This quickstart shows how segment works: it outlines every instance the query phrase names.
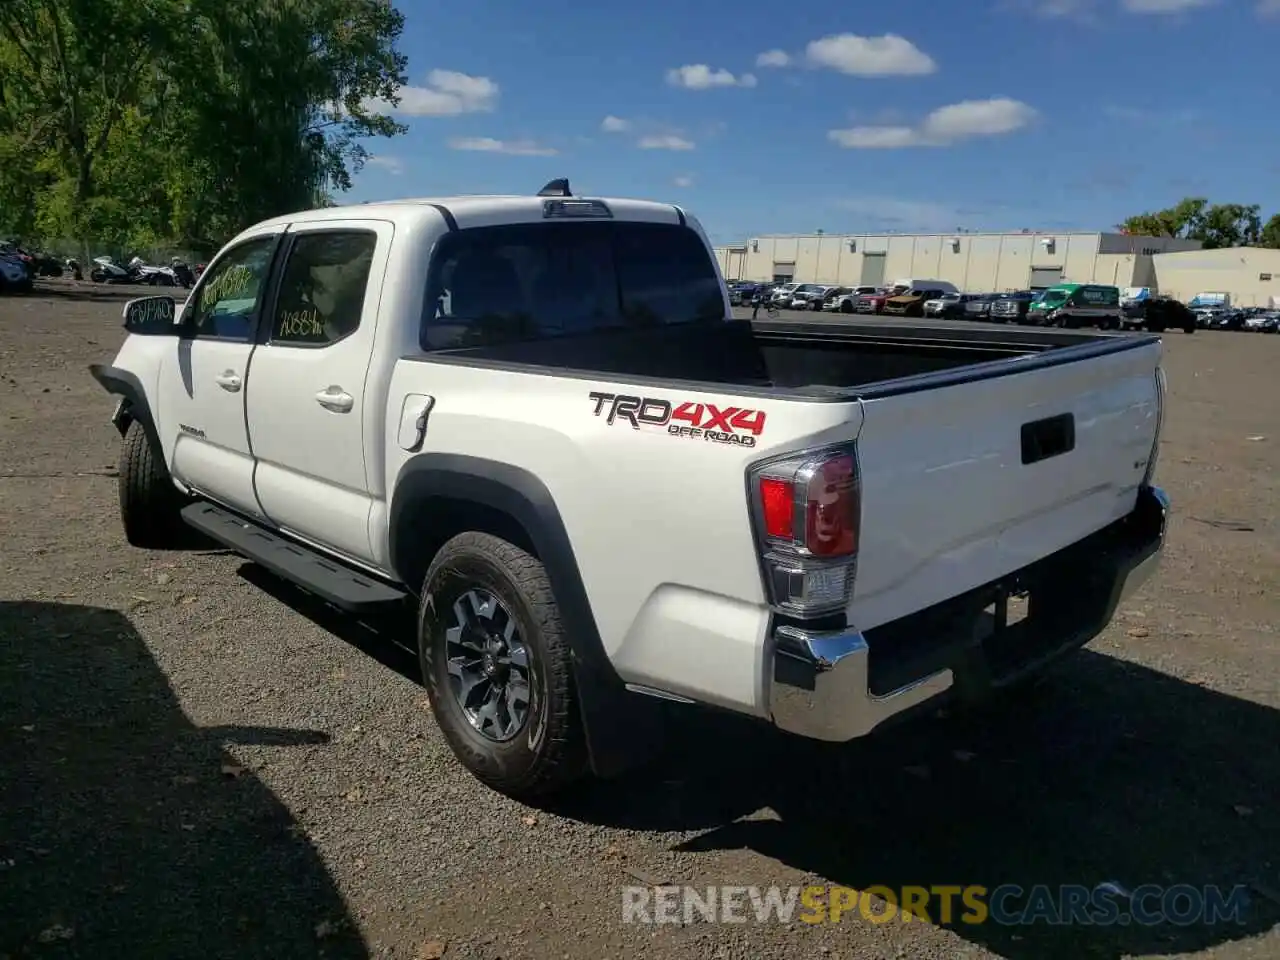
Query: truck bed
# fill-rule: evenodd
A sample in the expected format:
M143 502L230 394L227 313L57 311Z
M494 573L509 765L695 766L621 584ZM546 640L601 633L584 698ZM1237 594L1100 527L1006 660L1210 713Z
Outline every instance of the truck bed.
M802 398L865 399L1013 372L1006 364L1017 362L1017 372L1108 353L1151 339L1042 328L999 328L925 320L869 321L842 317L838 319L805 321L742 321L595 332L590 334L462 348L431 354L432 361L586 374L630 380L722 385Z

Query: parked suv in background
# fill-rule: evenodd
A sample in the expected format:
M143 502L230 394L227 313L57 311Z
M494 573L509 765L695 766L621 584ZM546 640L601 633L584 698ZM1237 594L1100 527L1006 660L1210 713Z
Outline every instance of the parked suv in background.
M897 286L889 288L878 288L873 292L861 295L857 299L855 305L856 312L863 314L878 314L883 312L886 301L890 298L906 291L906 287Z
M956 292L945 292L940 296L927 300L924 304L923 315L927 317L944 317L949 306L960 304L964 295Z
M831 312L852 313L857 312L857 303L860 297L875 293L880 289L873 286L858 286L853 288L845 288L847 292L835 296L823 304L823 310Z
M882 310L887 315L918 317L923 316L925 303L948 292L943 290L928 288L914 288L909 291L887 299Z
M1144 299L1122 308L1121 327L1133 327L1159 333L1171 329L1180 329L1187 333L1194 333L1197 327L1197 318L1191 310L1179 301L1170 297L1155 296Z
M795 282L787 282L779 285L774 288L771 295L770 300L775 306L789 306L791 300L795 292L802 284Z
M989 319L993 322L1011 322L1022 323L1026 316L1030 305L1036 295L1030 290L1007 293L990 302L988 313Z
M798 310L820 310L828 291L835 289L834 285L802 284L793 292L789 307Z

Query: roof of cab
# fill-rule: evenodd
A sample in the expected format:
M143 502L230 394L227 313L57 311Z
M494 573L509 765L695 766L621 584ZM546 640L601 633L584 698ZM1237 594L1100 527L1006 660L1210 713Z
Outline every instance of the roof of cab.
M261 221L253 228L329 220L357 219L370 216L398 221L405 220L413 221L428 216L436 216L438 208L443 207L458 217L493 215L505 211L528 216L541 211L547 197L522 195L463 195L448 197L409 198L375 201L298 211ZM673 221L683 221L685 214L680 208L670 203L622 198L587 197L571 196L564 199L579 200L602 200L621 219L669 219Z

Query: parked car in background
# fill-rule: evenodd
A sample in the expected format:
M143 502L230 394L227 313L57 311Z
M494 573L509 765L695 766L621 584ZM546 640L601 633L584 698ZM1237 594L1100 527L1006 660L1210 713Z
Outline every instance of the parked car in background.
M880 287L871 292L859 295L855 302L855 311L860 314L878 314L882 312L885 303L888 298L902 291L898 289L886 287Z
M927 317L939 317L944 316L949 305L954 304L960 304L963 294L956 292L945 292L940 296L932 298L924 302L923 315Z
M833 285L809 284L802 284L793 292L790 304L791 309L816 311L820 310L828 292L837 288Z
M1280 332L1280 310L1265 310L1245 318L1244 329L1250 332L1256 332L1275 333Z
M965 318L974 321L984 321L988 319L991 306L998 295L993 293L984 293L976 295L965 304Z
M836 300L847 296L852 292L852 288L845 286L828 287L816 309L824 311L831 310L831 306Z
M1162 332L1169 329L1180 329L1187 333L1194 333L1198 325L1196 316L1189 308L1174 298L1148 295L1145 299L1132 301L1122 308L1121 326L1127 328L1145 329L1152 332Z
M771 293L771 302L776 306L788 306L795 291L802 284L794 282L788 282L775 286Z
M922 317L924 313L924 304L928 301L953 291L927 287L917 287L886 300L883 311L886 315L916 317Z
M1036 294L1029 290L1024 290L1002 294L990 303L989 312L989 319L993 322L1007 322L1022 323Z
M939 296L944 292L957 292L955 285L948 281L925 278L903 278L895 281L874 293L861 296L856 304L857 312L875 314L882 313L889 298L906 294L913 290L934 290Z
M1101 329L1119 328L1121 321L1120 292L1118 287L1111 285L1071 283L1062 283L1046 289L1029 306L1027 320L1033 324L1071 328L1097 326Z
M851 288L845 288L848 292L841 294L837 294L823 304L823 311L851 314L857 311L857 301L861 296L874 294L880 289L874 286L858 286Z
M33 287L33 279L31 265L19 255L0 253L0 292L7 293L23 293L30 292Z
M1199 307L1192 305L1188 305L1196 318L1197 326L1203 329L1213 328L1218 325L1217 318L1225 312L1219 308L1213 307Z

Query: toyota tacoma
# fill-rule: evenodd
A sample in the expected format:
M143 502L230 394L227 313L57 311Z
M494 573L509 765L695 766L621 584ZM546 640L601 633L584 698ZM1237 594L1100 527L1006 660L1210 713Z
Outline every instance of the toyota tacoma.
M820 741L850 741L916 709L971 702L1027 680L1104 630L1121 599L1153 573L1160 557L1169 502L1153 483L1164 401L1160 338L1051 330L989 330L842 318L801 322L736 320L703 227L673 204L574 196L563 179L530 196L402 200L314 210L270 219L239 234L212 259L186 303L150 296L125 306L126 339L113 361L91 373L117 401L113 422L122 436L119 494L124 533L135 547L172 548L192 529L355 616L412 609L421 674L440 730L460 762L487 785L526 798L626 768L672 703L711 705Z

